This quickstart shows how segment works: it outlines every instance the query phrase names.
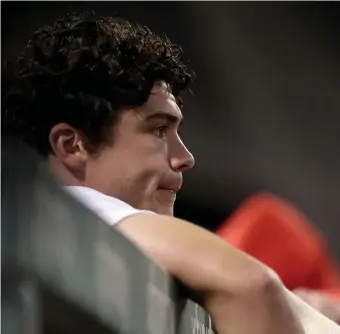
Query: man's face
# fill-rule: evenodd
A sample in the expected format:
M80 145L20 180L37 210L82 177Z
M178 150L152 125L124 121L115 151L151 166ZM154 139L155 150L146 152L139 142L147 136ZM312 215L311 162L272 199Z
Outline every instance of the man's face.
M86 170L86 186L100 191L108 195L116 197L128 203L138 209L144 209L167 215L173 215L173 208L176 197L176 193L182 186L182 172L193 167L194 163L193 157L181 141L178 132L182 119L182 115L173 95L167 89L166 84L156 84L153 89L146 104L141 107L122 112L112 134L114 143L105 147L96 155L89 158Z

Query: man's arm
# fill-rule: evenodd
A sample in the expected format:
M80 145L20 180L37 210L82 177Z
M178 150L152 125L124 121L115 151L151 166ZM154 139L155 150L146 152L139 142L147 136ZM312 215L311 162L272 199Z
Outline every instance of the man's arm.
M294 313L294 305L288 300L290 296L284 288L277 276L267 267L258 261L228 245L224 240L205 230L187 222L166 216L141 214L129 217L118 224L117 228L125 235L147 253L160 265L190 288L201 294L204 302L204 306L211 315L219 334L273 334L295 334L305 333L300 324L300 312L298 308ZM321 332L315 329L315 333ZM306 333L314 333L310 331Z
M323 314L328 318L332 320L340 326L340 300L334 300L321 290L314 290L303 288L298 288L294 290L294 294L298 296L308 304Z

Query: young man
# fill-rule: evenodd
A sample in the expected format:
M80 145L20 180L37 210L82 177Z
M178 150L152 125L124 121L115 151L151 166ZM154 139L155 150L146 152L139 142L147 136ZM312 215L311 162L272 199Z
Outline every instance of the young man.
M220 334L340 333L337 326L288 292L274 273L258 261L233 248L217 237L194 225L172 217L174 201L182 183L182 173L194 166L194 159L179 137L179 130L182 119L180 93L187 88L193 77L192 71L184 65L181 49L166 38L155 34L145 27L119 18L104 18L91 14L71 14L36 32L11 71L6 71L3 84L4 88L3 133L19 137L48 159L52 170L76 197L147 252L162 266L186 285L201 295L205 307L209 311Z

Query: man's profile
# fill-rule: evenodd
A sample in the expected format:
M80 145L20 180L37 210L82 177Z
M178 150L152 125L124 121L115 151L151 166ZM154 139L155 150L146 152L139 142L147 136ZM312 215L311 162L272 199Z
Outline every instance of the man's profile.
M184 63L182 50L167 38L154 33L144 26L116 17L99 17L92 13L68 15L37 31L11 69L6 70L4 78L3 131L26 142L48 160L52 171L59 177L70 192L110 224L115 226L182 282L202 296L204 305L211 315L219 334L272 333L302 333L339 332L336 325L294 297L285 289L275 273L261 263L233 248L212 234L192 224L171 217L176 194L182 183L182 173L194 166L194 159L181 140L179 131L183 116L181 110L181 93L188 88L194 74Z

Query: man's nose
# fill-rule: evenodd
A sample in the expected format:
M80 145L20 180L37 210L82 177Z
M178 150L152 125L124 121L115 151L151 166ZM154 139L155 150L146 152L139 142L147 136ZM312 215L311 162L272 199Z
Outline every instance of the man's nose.
M176 154L171 157L170 158L170 164L173 170L177 172L183 172L188 170L194 167L195 163L195 160L193 156L189 150L182 144L181 147Z

